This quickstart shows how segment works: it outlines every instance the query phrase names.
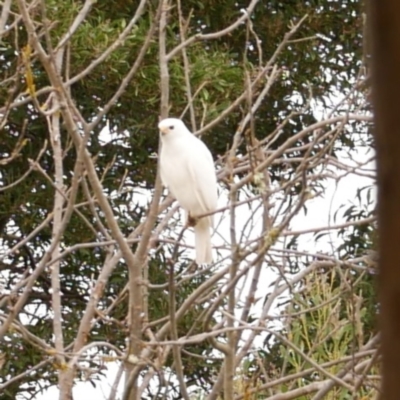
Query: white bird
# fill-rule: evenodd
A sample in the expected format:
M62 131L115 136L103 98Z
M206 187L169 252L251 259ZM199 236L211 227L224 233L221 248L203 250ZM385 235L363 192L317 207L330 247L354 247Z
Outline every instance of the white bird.
M213 225L213 215L197 219L198 216L215 211L217 207L217 180L212 156L206 145L189 131L181 120L174 118L168 118L161 121L158 126L162 145L159 158L161 179L163 183L177 200L181 207L186 211L188 224L194 226L195 238L196 260L197 264L212 263L211 229Z

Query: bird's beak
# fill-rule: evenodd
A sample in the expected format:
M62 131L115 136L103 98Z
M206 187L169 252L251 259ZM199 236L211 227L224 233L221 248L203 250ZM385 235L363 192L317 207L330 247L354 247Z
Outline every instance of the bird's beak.
M167 133L168 129L167 127L159 127L159 129L162 135L165 135Z

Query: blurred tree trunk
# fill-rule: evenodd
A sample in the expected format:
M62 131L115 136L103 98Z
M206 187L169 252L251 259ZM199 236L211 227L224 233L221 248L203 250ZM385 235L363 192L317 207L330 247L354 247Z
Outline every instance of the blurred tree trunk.
M396 0L369 0L369 15L371 31L372 64L373 78L373 101L375 109L375 132L377 156L378 178L378 210L380 273L379 279L380 313L380 325L382 332L383 372L383 389L381 398L386 400L399 399L400 387L400 253L399 245L400 239L400 103L399 99L400 87L400 2Z

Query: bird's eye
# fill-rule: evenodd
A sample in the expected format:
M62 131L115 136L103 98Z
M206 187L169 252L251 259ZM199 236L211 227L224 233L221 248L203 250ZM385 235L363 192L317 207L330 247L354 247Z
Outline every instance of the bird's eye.
M172 130L174 129L174 126L169 126L169 129Z

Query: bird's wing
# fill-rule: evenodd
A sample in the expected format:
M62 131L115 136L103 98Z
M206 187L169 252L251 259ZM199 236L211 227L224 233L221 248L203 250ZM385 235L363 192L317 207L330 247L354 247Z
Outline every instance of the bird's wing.
M204 213L215 210L217 206L217 187L215 170L213 160L211 154L203 142L197 139L196 148L194 152L192 152L191 156L188 160L188 168L192 181L194 184L194 189L196 198L200 205L200 206Z

